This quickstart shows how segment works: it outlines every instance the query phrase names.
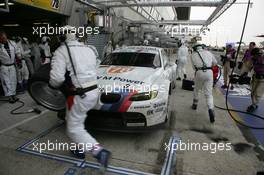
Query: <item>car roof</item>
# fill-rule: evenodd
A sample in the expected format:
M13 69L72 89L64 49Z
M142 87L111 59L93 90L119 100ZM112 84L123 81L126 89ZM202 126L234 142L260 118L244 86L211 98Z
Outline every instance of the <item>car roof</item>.
M124 46L126 47L118 48L112 52L115 53L130 52L148 53L153 53L155 54L160 53L158 52L162 50L162 48L149 46Z

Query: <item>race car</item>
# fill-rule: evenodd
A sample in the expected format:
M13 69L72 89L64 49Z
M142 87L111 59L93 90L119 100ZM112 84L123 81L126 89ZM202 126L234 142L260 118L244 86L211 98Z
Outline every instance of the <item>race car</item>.
M104 129L105 128L128 130L150 128L165 123L168 119L168 112L169 96L174 85L176 66L176 64L170 62L164 50L156 47L140 46L129 46L116 50L105 59L101 63L98 70L98 84L101 94L97 106L92 110L88 112L87 126Z
M123 131L139 131L157 127L163 124L167 121L169 116L168 107L170 94L175 85L176 64L171 62L162 48L143 46L128 46L116 50L105 58L101 63L97 72L98 86L100 90L100 96L97 104L93 109L88 112L85 124L87 128L91 128L104 130ZM66 100L62 93L49 88L48 84L44 77L48 77L47 70L51 68L48 65L39 71L40 73L35 74L29 84L29 91L34 100L47 108L55 111L59 111L58 116L63 118L65 114L64 112Z

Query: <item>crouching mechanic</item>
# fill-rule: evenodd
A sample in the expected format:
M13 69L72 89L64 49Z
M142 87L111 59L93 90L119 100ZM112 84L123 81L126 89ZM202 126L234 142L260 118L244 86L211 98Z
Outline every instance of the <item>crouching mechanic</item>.
M56 51L52 59L51 65L50 80L50 87L57 88L61 86L65 80L65 74L67 70L71 78L72 84L74 89L72 95L68 97L67 102L67 111L66 113L67 129L68 136L77 144L85 145L82 151L80 150L70 150L77 158L84 159L85 157L84 152L91 152L101 165L106 168L108 164L108 161L110 158L111 153L102 147L100 145L85 129L84 122L87 116L87 112L96 105L97 101L98 101L99 91L97 87L96 64L96 59L98 54L95 48L91 46L85 45L82 43L77 41L76 35L71 33L75 28L70 26L66 26L62 28L64 36L63 37L65 41L61 45ZM86 145L93 145L93 149L88 149Z
M199 97L199 91L203 90L204 92L208 108L209 116L211 124L212 122L213 124L215 120L214 105L212 92L213 84L213 74L212 67L216 65L217 63L216 59L215 58L212 53L206 50L204 50L202 44L198 44L193 47L194 51L191 58L192 64L195 71L195 82L194 95L192 109L196 111L198 103Z
M251 96L252 104L247 108L247 112L253 113L251 112L253 112L257 109L261 99L263 97L264 93L264 55L262 51L258 48L254 48L251 52L252 58L245 64L243 64L243 66L240 79L247 75L247 72L251 71L252 69L254 70L254 74L251 83Z

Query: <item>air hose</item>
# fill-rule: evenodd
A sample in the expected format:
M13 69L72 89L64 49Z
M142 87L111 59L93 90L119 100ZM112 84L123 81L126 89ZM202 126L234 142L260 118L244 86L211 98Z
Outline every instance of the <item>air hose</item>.
M41 112L41 110L37 108L33 108L26 111L17 111L19 110L25 106L25 103L23 101L19 100L16 102L21 104L20 105L12 110L11 112L10 110L10 114L15 115L19 115L33 113L40 114ZM2 102L10 102L7 100L0 100Z
M259 119L264 120L264 117L254 114L242 111L231 109L229 107L228 102L229 88L231 84L231 82L229 81L226 94L225 95L225 102L226 108L220 107L215 105L216 108L223 110L227 110L228 112L228 113L234 121L242 126L247 127L245 128L256 129L260 130L264 129L264 127L260 127L252 126L246 124L236 119L231 112L236 112L250 115L254 117ZM242 31L240 40L238 48L236 54L235 58L235 62L237 62L238 58L238 56L241 46L242 40L243 42L244 33L248 16L251 0L248 0L247 8ZM235 67L233 67L231 73L231 77L234 73L235 69ZM217 82L220 78L220 75L217 80ZM221 69L220 70L221 72Z

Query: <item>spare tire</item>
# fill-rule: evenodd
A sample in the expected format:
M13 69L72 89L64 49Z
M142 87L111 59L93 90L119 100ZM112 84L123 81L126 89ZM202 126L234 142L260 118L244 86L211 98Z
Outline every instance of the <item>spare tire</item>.
M56 90L49 87L49 81L50 77L49 76L51 68L51 64L46 64L42 66L33 74L33 75L31 79L29 80L28 85L28 90L30 95L36 103L50 110L55 111L61 111L65 110L66 106L66 97L62 91L60 90Z

